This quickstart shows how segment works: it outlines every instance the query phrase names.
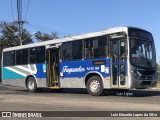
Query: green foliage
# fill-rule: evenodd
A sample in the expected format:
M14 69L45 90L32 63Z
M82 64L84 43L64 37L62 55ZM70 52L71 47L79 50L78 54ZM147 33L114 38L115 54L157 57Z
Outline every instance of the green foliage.
M58 36L56 32L52 32L51 34L45 33L43 33L39 31L37 31L35 35L34 35L38 42L39 40L39 42L44 41L56 39L58 38Z
M1 49L9 47L17 46L21 44L19 43L22 42L22 44L27 44L32 43L31 35L30 35L28 31L25 30L27 29L23 29L23 34L21 37L18 31L18 27L16 23L11 23L1 22L0 25L0 34L1 32L0 36L1 34L0 39L0 43Z
M32 39L32 35L25 29L22 30L22 35L19 34L18 25L18 24L14 22L10 23L4 22L0 22L0 64L1 62L1 58L2 50L5 48L16 46L19 46L22 42L22 45L33 43ZM59 38L58 37L57 33L53 32L51 34L45 33L43 33L39 31L37 31L35 35L34 35L38 42L39 40L39 42L53 39ZM0 77L1 75L1 68L0 70Z
M20 42L22 42L22 44L27 44L32 43L31 35L30 35L28 31L25 30L27 29L23 29L23 34L21 37L18 31L18 27L16 23L10 23L4 22L0 22L0 60L1 58L1 54L3 49L6 48L20 45Z

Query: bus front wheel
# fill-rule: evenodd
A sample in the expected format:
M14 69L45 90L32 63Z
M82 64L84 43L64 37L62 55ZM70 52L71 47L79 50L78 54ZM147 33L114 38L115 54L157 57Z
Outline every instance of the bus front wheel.
M92 95L93 96L98 96L102 95L103 91L103 86L101 78L98 76L92 76L94 77L90 77L87 82L87 89L88 93Z
M30 77L27 81L27 87L28 91L33 93L36 92L37 88L37 85L35 79L32 77Z

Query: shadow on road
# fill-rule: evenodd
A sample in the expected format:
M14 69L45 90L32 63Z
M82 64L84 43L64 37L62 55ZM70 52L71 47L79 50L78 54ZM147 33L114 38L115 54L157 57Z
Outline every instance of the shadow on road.
M148 89L144 90L130 90L126 93L122 93L116 94L114 91L110 90L105 90L103 95L101 96L120 96L135 97L145 97L156 96L160 96L160 91L156 90L149 90L151 89L147 90ZM53 90L49 89L45 89L39 92L40 93L59 93L66 94L64 93L75 94L88 94L87 90L85 89L65 89Z
M156 96L160 96L160 91L156 90L152 90L148 89L149 90L145 89L147 90L130 90L126 93L122 93L116 94L114 91L110 90L105 90L103 95L101 96L120 96L135 97L145 97ZM62 88L64 89L57 89L59 90L51 89L44 89L37 92L38 93L52 93L50 94L58 93L67 94L65 93L69 94L67 93L72 94L88 94L87 90L85 89L72 89L68 88L66 89Z
M67 89L63 88L61 89L44 89L37 92L42 93L64 93L77 94L88 94L87 90L86 89L82 89L78 88L79 89L75 88L76 89L72 88L65 88Z
M126 93L121 91L122 92L116 93L115 91L109 90L105 90L103 96L120 96L135 97L145 97L156 96L160 96L160 90L158 89L153 89L155 90L150 89L146 89L144 90L130 90L127 92ZM38 94L43 93L43 94L48 93L54 94L55 93L70 94L88 94L87 90L85 89L69 89L71 88L63 89L65 88L61 89L49 89L45 88L43 89L39 89L39 91L34 94ZM7 86L9 87L4 86L0 86L0 94L26 94L26 93L30 94L27 90L23 88L23 89L18 88L20 87L15 87ZM1 92L2 91L4 92Z
M132 93L134 94L129 97L145 97L156 96L160 96L160 91L156 90L132 90L128 92Z
M113 91L109 90L111 91L106 91L104 95L104 96L108 95L109 96L119 96L134 97L147 97L156 96L160 96L160 91L156 90L147 89L143 90L130 90L127 92L121 92L123 91L116 93L118 92Z

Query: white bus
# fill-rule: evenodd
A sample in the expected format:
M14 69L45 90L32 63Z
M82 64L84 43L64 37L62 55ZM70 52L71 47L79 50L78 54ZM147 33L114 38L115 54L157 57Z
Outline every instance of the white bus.
M156 74L156 58L154 41L151 33L145 30L139 28L133 27L119 27L97 32L91 33L59 39L52 40L26 45L7 48L3 50L2 59L2 83L5 85L9 85L25 87L31 92L34 92L41 88L61 89L62 88L86 88L88 92L92 95L97 96L102 94L104 89L125 90L136 88L140 88L155 87L157 83Z

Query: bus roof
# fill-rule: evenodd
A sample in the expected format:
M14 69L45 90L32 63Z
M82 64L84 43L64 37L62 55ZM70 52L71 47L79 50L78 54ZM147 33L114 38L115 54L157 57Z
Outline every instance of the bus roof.
M76 40L86 39L92 37L101 36L106 34L110 34L118 32L126 31L127 33L127 29L130 28L134 28L138 29L140 28L125 26L121 27L118 27L105 30L102 31L89 33L75 36L65 37L60 39L56 39L40 42L34 43L25 45L12 47L3 49L3 52L9 51L22 49L35 47L48 45L52 45L65 42Z

